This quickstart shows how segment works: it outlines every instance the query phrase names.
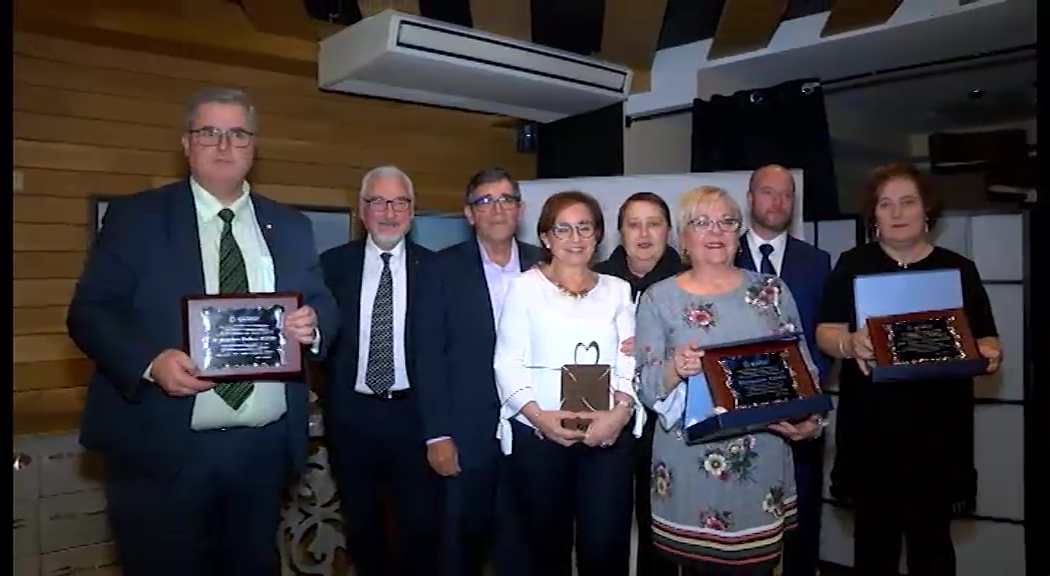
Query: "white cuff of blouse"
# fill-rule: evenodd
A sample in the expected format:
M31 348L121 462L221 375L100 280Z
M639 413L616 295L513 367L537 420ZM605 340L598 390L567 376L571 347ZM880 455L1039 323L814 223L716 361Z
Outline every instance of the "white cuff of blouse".
M513 450L513 435L511 421L521 411L510 407L509 397L501 406L500 417L495 436L499 440L501 451L504 455L510 455ZM631 388L627 392L634 401L634 424L631 433L637 438L642 437L647 416L645 409ZM524 391L524 388L515 392L512 397Z
M669 431L683 418L686 406L686 386L680 383L665 398L656 402L653 407L653 411L658 415L658 420L660 424L665 430Z

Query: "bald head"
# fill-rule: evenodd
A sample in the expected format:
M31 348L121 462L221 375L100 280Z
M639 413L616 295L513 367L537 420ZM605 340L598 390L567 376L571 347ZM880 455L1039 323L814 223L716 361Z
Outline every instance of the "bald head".
M789 229L794 210L795 185L792 173L785 167L778 165L768 165L760 168L751 175L747 196L752 230L761 237L769 239Z

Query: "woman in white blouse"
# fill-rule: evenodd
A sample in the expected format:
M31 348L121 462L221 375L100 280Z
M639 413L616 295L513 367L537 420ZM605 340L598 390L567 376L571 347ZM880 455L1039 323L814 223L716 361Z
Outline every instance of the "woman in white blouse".
M536 229L545 253L541 264L515 278L508 289L498 327L494 366L502 408L497 436L508 459L513 492L529 549L533 573L537 576L571 576L574 542L579 576L624 576L628 575L631 514L631 434L640 435L645 417L634 391L635 358L622 352L621 345L634 335L634 313L630 284L620 279L590 271L589 266L605 229L601 208L592 196L571 190L550 196L543 206ZM569 412L562 409L562 375L565 365L600 364L609 366L609 410ZM564 427L563 420L582 417L588 424L585 432Z

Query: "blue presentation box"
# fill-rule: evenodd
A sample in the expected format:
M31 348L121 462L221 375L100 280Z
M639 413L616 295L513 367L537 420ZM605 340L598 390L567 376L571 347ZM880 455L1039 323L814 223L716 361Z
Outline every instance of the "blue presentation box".
M686 383L686 404L684 420L686 444L694 444L714 441L766 429L769 424L782 421L801 421L815 414L825 414L833 409L831 398L820 390L808 369L800 349L801 342L798 334L743 341L705 350L702 372L689 378Z
M857 327L866 326L875 351L875 361L869 363L873 382L886 382L957 377L971 377L987 372L988 361L980 355L968 323L963 305L961 276L956 268L926 271L905 271L859 276L854 281Z

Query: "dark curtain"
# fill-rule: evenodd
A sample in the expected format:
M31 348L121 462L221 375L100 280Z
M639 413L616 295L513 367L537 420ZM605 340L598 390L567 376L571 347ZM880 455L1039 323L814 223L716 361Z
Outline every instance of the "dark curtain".
M1050 451L1050 439L1045 424L1050 415L1050 387L1045 386L1050 374L1050 357L1037 342L1045 326L1034 319L1047 315L1047 299L1038 296L1050 289L1045 277L1034 272L1040 267L1035 252L1036 244L1047 241L1041 227L1047 222L1050 211L1045 200L1027 207L1028 217L1026 236L1025 275L1029 282L1026 300L1024 356L1027 360L1024 394L1024 516L1025 522L1026 576L1042 576L1050 574L1050 555L1046 554L1046 533L1050 526L1050 518L1046 515L1050 507L1050 492L1044 488L1050 485L1050 469L1042 462ZM1010 356L1003 361L1010 361Z
M840 217L837 187L822 88L815 79L801 79L762 89L741 91L728 96L714 96L708 101L697 99L693 103L692 172L738 170L753 170L767 164L777 164L803 170L803 218L810 221Z
M556 178L618 176L623 174L624 158L623 138L624 122L624 112L622 103L538 126L537 134L537 178Z

